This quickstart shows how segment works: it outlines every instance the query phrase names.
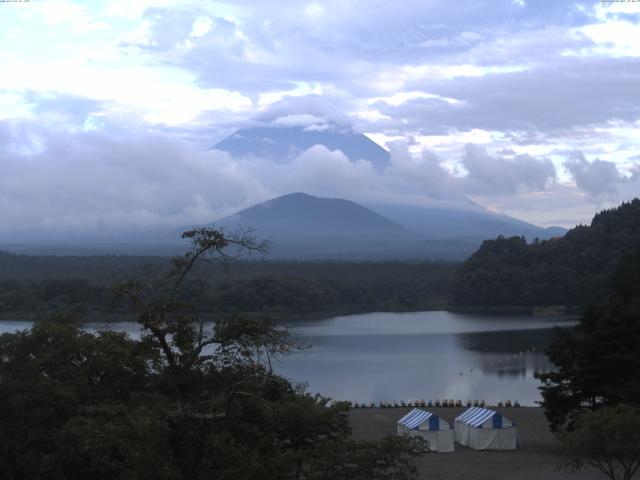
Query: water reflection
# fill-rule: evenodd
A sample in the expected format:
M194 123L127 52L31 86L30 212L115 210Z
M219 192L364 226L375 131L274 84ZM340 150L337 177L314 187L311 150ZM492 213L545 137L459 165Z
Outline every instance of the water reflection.
M302 322L292 325L300 341L313 347L288 356L274 365L275 370L295 382L307 381L310 390L334 398L361 402L450 398L464 400L483 399L490 403L508 399L517 400L524 405L532 405L540 398L535 373L546 372L552 367L544 352L551 339L553 325L570 325L576 322L574 318L551 318L481 315L461 315L448 312L415 312L411 313L376 313L338 317L310 322ZM29 328L32 322L0 322L0 333ZM110 326L138 338L140 331L137 323L118 323ZM109 327L104 324L88 324L84 327L91 331Z
M535 377L536 374L547 372L553 367L544 352L549 345L553 336L553 328L485 332L478 332L457 335L456 338L460 346L464 349L483 353L478 358L481 370L488 375L496 375L500 377Z
M492 403L502 399L518 400L525 405L532 405L540 398L535 373L548 371L552 367L544 352L551 339L553 325L572 325L576 319L478 315L459 315L448 312L418 312L409 314L381 313L334 318L297 326L300 338L313 346L312 350L285 359L276 369L293 380L308 379L311 390L336 398L366 402L383 400L451 398L464 400L480 398Z

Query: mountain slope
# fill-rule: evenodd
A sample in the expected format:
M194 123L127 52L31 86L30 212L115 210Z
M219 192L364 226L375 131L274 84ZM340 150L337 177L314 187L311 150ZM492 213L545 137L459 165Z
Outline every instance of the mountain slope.
M535 238L546 239L563 235L567 231L559 227L542 228L515 218L491 212L476 204L463 204L455 205L450 202L441 206L420 207L416 206L390 205L369 205L372 209L410 230L429 238L461 238L478 240L478 247L481 241L501 235L506 236L524 236L531 240Z
M222 223L235 222L241 224L247 224L265 232L293 234L297 236L319 235L324 236L328 235L347 236L375 233L403 234L405 229L381 215L354 202L342 199L332 198L321 198L302 193L292 193L268 201L243 210L232 216L222 221Z
M231 230L238 227L253 227L257 237L272 239L272 256L294 258L319 258L327 256L336 258L349 254L359 255L364 252L380 252L398 249L419 237L383 216L354 202L342 199L316 197L302 193L294 193L276 198L248 208L217 222L217 226Z
M271 238L273 246L270 255L275 258L320 259L324 258L343 259L434 259L463 260L473 253L485 239L503 234L545 238L546 230L516 219L491 213L476 204L461 205L456 209L457 204L449 202L447 208L378 205L370 209L351 201L333 198L321 198L301 193L293 193L253 206L217 222L217 226L230 230L240 227L253 227L258 238Z
M457 306L493 306L586 305L606 299L608 291L608 277L614 267L623 255L640 245L640 199L635 199L616 208L597 213L589 226L578 226L571 230L563 237L530 244L517 237L485 241L477 252L468 259L457 272L452 286L451 303Z
M364 135L345 128L332 127L321 130L315 130L304 127L261 126L241 129L215 145L215 149L227 152L235 157L244 157L249 156L265 158L280 162L296 156L316 145L323 145L330 150L340 150L352 161L363 159L370 161L374 166L381 168L388 164L390 156L387 151Z

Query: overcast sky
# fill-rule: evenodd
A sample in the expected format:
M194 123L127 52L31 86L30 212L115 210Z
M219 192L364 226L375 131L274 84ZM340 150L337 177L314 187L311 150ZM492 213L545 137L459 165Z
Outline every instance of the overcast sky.
M232 2L193 0L143 0L57 1L33 0L24 3L0 2L0 234L21 230L89 229L117 226L181 225L209 221L231 211L280 194L301 191L374 203L378 201L419 204L448 190L460 192L485 206L538 224L571 226L589 220L594 212L640 194L640 3L617 3L526 0L329 0L317 1L236 0ZM367 161L351 162L340 153L316 147L283 166L263 159L238 159L210 149L216 142L296 96L296 115L314 115L348 123L391 151L393 160L385 171L374 170Z

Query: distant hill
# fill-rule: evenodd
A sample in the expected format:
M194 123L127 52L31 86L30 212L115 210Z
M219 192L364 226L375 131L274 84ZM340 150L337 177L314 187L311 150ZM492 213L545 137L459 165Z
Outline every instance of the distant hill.
M448 204L448 208L377 205L369 208L348 200L332 198L321 198L302 193L295 193L276 198L241 211L215 224L228 230L240 227L253 227L258 238L272 238L271 258L296 259L335 259L339 260L362 259L428 259L461 260L472 254L485 238L505 234L525 235L532 238L547 238L557 233L508 217L494 214L471 202L456 209L456 204Z
M602 211L595 216L589 226L579 226L569 231L564 237L531 243L527 243L522 237L500 238L483 242L479 250L466 261L457 272L452 285L450 303L456 306L531 306L554 305L584 305L606 300L608 292L608 277L621 257L640 245L640 199L635 199L614 209Z
M323 145L330 150L339 150L352 161L363 159L370 161L376 168L381 168L389 163L390 155L386 150L364 135L348 128L332 126L324 130L311 130L307 127L262 126L241 129L215 145L215 149L227 152L235 157L245 157L250 156L264 158L279 162L285 161L302 153L316 145Z
M342 199L316 197L302 193L292 193L253 206L221 220L215 224L230 231L238 227L252 227L259 238L271 238L273 244L271 253L273 257L302 258L321 258L325 256L339 258L343 255L353 255L357 258L363 255L397 249L418 239L417 235L383 216L354 202Z
M322 198L302 193L291 193L253 206L223 220L222 224L233 222L254 226L258 231L272 235L314 236L337 236L348 237L371 234L396 235L408 233L404 228L381 215L352 201L335 198Z

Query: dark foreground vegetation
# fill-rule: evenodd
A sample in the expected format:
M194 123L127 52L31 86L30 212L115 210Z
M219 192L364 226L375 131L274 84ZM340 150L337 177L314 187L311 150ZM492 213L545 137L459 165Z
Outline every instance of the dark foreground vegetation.
M558 329L556 337L548 351L549 356L557 370L540 375L544 409L552 429L556 431L563 444L569 466L579 469L587 465L595 468L613 480L618 479L630 480L640 468L640 248L623 257L609 280L609 298L606 304L587 307L576 328Z
M447 302L449 283L458 264L431 262L278 262L256 261L238 261L228 272L216 264L200 264L185 283L184 290L202 311L223 313L252 312L273 315L336 314L380 310L416 310L443 307ZM35 317L63 309L76 313L115 319L128 311L120 296L115 295L113 286L133 276L140 279L156 278L170 267L170 259L159 257L100 256L86 257L24 256L0 252L0 318Z
M456 306L478 306L491 307L518 306L527 307L551 305L584 306L607 301L609 289L608 278L622 257L640 245L640 199L635 199L614 209L604 211L596 215L589 226L579 226L569 231L564 237L528 243L523 237L499 238L487 241L459 268L451 285L451 303Z
M203 230L186 233L193 242L194 250L173 262L170 273L152 283L135 279L119 284L117 291L128 300L144 332L140 342L115 332L86 333L65 316L38 323L29 331L0 336L0 478L9 480L58 479L166 479L187 480L208 479L415 479L416 469L412 458L424 452L426 445L418 440L393 437L368 441L351 439L346 405L329 405L327 399L306 393L303 386L293 384L271 372L271 360L295 347L286 330L274 328L268 320L237 315L218 322L213 332L204 332L198 308L191 303L185 286L199 261L211 256L221 260L227 248L234 245L251 250L261 248L249 238L227 238L212 230Z

